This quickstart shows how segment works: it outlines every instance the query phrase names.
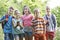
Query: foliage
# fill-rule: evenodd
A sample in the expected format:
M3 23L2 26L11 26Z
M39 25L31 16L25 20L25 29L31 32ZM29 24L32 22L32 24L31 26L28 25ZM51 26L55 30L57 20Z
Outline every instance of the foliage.
M53 12L56 16L57 22L57 26L60 27L60 7L55 7L57 8L52 9L52 14Z
M45 6L47 2L46 0L43 2L40 0L28 0L30 1L26 0L0 0L0 14L2 15L7 11L8 7L12 6L16 9L18 9L21 13L24 5L25 5L29 6L32 12L33 12L34 8L38 7L38 8L42 9L41 13L44 13Z
M45 9L47 2L47 0L41 1L43 0L0 0L0 17L4 15L7 11L10 6L14 7L14 9L18 9L21 13L22 15L22 10L24 5L25 5L29 6L32 13L33 13L34 8L40 8L42 16L45 14ZM53 9L52 8L52 13L54 13L56 15L57 19L58 26L60 26L59 23L60 25L60 20L59 22L60 18L58 17L60 17L59 13L60 14L59 10L60 12L60 7L58 7Z

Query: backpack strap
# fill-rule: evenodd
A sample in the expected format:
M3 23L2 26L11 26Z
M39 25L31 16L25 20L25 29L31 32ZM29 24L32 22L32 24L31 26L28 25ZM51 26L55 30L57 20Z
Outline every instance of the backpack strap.
M47 14L46 16L47 21L48 19Z
M8 22L5 20L4 20L1 25L2 25L2 29L4 29L4 25ZM5 18L9 16L5 15Z
M51 17L54 25L54 29L56 26L55 19L56 21L54 14L53 16L53 13Z

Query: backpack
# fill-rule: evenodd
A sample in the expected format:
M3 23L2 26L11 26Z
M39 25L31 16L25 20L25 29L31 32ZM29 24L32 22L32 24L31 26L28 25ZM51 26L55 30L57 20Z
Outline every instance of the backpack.
M2 21L2 22L1 26L2 24L2 29L4 29L4 25L8 22L6 20ZM5 15L5 19L8 18L8 15Z
M55 18L53 14L52 15L51 17L52 19L53 24L55 21L54 20ZM47 14L46 16L47 20L48 20ZM49 25L49 24L48 23L48 25ZM54 27L55 29L55 26Z

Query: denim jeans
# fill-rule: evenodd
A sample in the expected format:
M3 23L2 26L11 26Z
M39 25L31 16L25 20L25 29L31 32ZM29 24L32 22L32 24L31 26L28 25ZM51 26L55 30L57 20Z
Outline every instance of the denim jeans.
M4 40L14 40L13 37L14 36L10 33L4 33Z
M24 34L23 33L21 34L14 34L14 39L17 40L23 40Z
M14 39L16 40L19 40L19 35L14 35Z

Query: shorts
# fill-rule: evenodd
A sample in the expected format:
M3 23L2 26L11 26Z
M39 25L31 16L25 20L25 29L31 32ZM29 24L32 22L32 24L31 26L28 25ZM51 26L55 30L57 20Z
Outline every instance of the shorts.
M36 34L38 33L34 34L34 36L35 40L46 40L46 35L44 34Z
M30 36L32 36L33 33L31 32L26 32L23 34Z
M54 32L46 32L46 39L48 40L48 37L54 38L54 34L55 36Z

